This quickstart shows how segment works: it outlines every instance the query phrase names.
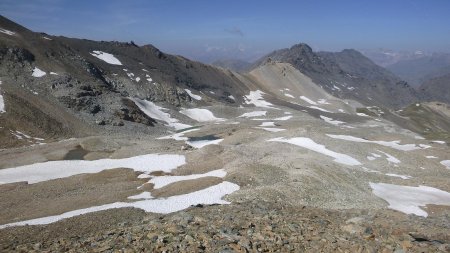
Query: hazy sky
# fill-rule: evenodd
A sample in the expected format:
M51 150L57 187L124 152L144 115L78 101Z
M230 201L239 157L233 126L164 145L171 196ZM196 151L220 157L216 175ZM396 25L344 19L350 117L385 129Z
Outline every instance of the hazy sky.
M140 45L152 44L164 51L206 61L219 57L253 59L275 49L284 48L300 42L308 43L313 49L335 51L347 48L365 49L378 48L387 48L397 50L417 50L450 52L450 0L310 0L304 1L228 0L224 1L214 0L89 0L0 0L1 14L35 31L42 31L50 34L101 40L133 41Z

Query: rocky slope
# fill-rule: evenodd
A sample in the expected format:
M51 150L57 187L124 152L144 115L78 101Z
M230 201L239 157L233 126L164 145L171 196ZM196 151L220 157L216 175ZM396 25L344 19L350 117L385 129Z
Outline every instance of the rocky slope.
M426 100L431 101L440 101L445 103L450 104L450 74L446 74L438 77L432 78L426 81L420 85L419 90L424 96Z
M116 126L124 126L127 132L134 127L152 126L156 122L140 111L134 104L129 102L129 98L137 98L161 103L170 108L188 107L196 105L207 105L213 103L224 103L232 105L240 101L247 88L235 76L232 72L189 60L182 57L165 54L151 45L138 46L133 43L107 42L99 42L52 36L33 32L0 16L0 25L7 33L0 33L0 88L4 103L4 113L0 113L0 121L8 128L2 128L0 148L22 144L8 131L19 131L41 138L72 136L84 136Z

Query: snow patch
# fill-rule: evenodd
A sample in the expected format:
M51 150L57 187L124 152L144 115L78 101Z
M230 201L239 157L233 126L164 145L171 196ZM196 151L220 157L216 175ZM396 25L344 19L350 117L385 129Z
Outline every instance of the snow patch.
M196 100L201 100L202 98L201 96L193 94L189 89L185 89L185 90L189 95L190 97Z
M331 118L320 115L321 120L322 119L326 122L330 124L338 126L338 125L346 123L341 121L335 120L334 120Z
M355 142L366 143L372 143L376 144L393 148L398 150L407 151L421 149L427 148L425 147L418 146L414 144L400 144L399 145L400 141L372 141L364 139L357 137L345 135L336 135L328 134L326 135L332 138L349 141Z
M330 113L334 113L332 112L319 107L315 106L308 106L308 108L315 109L320 111Z
M429 156L424 156L428 159L437 159L438 157L431 155Z
M245 96L244 97L245 103L248 104L252 104L256 106L257 107L274 108L272 104L264 100L262 96L265 93L259 90L255 90L257 91L250 91L250 94Z
M5 108L4 99L1 93L1 86L0 88L0 113L2 113L6 112ZM2 83L2 81L0 81L0 86Z
M288 115L290 116L285 116L273 119L273 120L280 121L285 121L290 119L294 116Z
M447 167L447 169L450 169L450 160L444 160L440 162L441 164Z
M192 126L180 123L177 119L173 118L171 118L170 114L162 111L166 109L158 106L152 102L146 100L142 100L137 98L130 98L139 108L142 112L143 112L148 116L154 119L160 120L166 122L168 126L173 127L178 130L181 129L192 127Z
M287 97L292 98L296 98L294 96L288 93L283 94Z
M141 193L136 195L130 196L129 195L128 199L152 199L155 197L151 196L151 193L149 192L143 192Z
M450 205L450 193L431 187L421 185L417 187L381 183L369 183L375 195L383 199L389 203L389 208L408 214L413 214L420 216L427 217L428 213L420 208L428 204L445 205Z
M413 177L406 175L401 175L390 173L386 173L388 174L384 174L391 177L396 177L401 178L407 180L407 179L411 179Z
M435 140L430 142L440 144L446 144L446 142L444 141Z
M122 65L122 64L114 55L100 51L94 51L91 53L90 54L97 58L102 60L110 64L115 65Z
M155 171L159 171L170 172L177 167L185 164L185 157L182 155L174 155L146 154L148 155L143 155L119 159L102 159L90 161L86 160L71 160L51 161L21 166L13 168L9 168L0 170L0 184L4 184L18 182L26 181L30 184L60 178L64 178L85 173L97 173L105 170L117 168L129 168L136 171L149 173Z
M32 76L35 77L42 77L46 75L46 72L43 71L36 67L33 70Z
M238 117L244 117L248 118L255 117L265 116L267 112L268 111L255 111L251 112L245 113Z
M319 105L314 101L312 100L307 97L303 96L300 96L300 100L301 99L305 101L310 104L315 105Z
M284 130L286 129L276 128L271 127L273 128L261 127L256 127L254 128L262 129L269 132L277 132L286 131Z
M8 35L15 35L15 32L10 31L2 28L0 28L0 32Z
M179 112L199 122L219 121L223 121L226 119L215 117L212 112L206 109L201 109L196 108L192 109L184 109Z
M258 126L262 127L275 127L275 126L274 122L262 122L261 125Z
M220 143L220 142L224 140L225 139L217 139L213 140L208 140L190 141L186 141L187 144L191 146L199 149L205 146L210 145L216 145Z
M161 176L153 178L148 182L153 184L154 184L153 190L154 189L158 189L173 183L181 181L197 179L207 177L214 177L223 178L226 176L227 172L222 169L218 169L220 170L216 170L201 174L195 174L183 176Z
M241 187L233 183L225 181L221 183L201 190L186 194L173 196L161 199L148 199L129 203L125 202L117 202L109 204L71 211L58 215L40 218L36 219L1 225L0 229L13 226L34 225L50 224L58 221L64 219L84 214L111 209L120 208L132 207L141 209L147 212L166 214L182 210L194 205L202 204L206 205L219 204L229 204L231 203L222 199L223 197L236 191Z
M276 138L268 140L268 141L275 142L283 142L288 143L302 147L328 156L333 157L335 162L343 164L352 166L357 165L361 165L361 163L357 160L345 154L338 153L328 149L323 145L319 144L308 138L303 137L299 137L287 139L280 137L281 138Z

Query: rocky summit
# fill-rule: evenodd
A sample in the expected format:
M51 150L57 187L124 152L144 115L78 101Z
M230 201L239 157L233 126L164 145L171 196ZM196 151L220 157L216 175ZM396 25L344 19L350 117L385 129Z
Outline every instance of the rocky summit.
M4 17L0 17L0 252L362 252L450 252L450 108L448 104L449 90L444 88L444 78L433 79L417 91L393 73L377 65L358 51L349 49L338 52L316 52L305 43L272 52L252 63L228 59L215 62L215 66L165 53L151 45L138 45L133 42L93 41L34 32Z

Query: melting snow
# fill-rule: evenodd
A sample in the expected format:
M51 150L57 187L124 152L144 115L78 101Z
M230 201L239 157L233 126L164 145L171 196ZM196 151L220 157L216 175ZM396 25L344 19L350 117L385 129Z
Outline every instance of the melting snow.
M158 106L152 102L146 100L142 100L137 98L130 98L140 109L143 112L148 116L154 119L160 120L166 122L168 126L173 127L178 130L191 127L192 126L180 123L179 123L177 119L171 118L170 114L161 111L166 108L163 108Z
M365 117L369 117L370 116L364 113L355 113L359 116Z
M16 33L2 28L0 28L0 32L8 35L13 35Z
M265 116L267 112L268 111L255 111L251 112L245 113L238 117L244 117L248 118L255 117Z
M426 148L428 147L424 147L418 146L414 144L399 144L400 141L371 141L357 137L345 135L336 135L328 134L326 135L332 138L349 141L355 142L368 143L373 143L393 148L398 150L407 151L415 150L420 149Z
M227 204L231 203L221 199L225 196L239 190L239 186L233 183L225 181L221 183L201 190L186 194L173 196L162 199L148 199L129 203L123 202L119 202L76 210L53 216L46 217L2 225L1 224L0 229L5 227L29 225L37 225L53 223L63 219L94 212L117 208L133 207L141 209L147 212L160 213L165 214L180 211L194 205L201 204L209 205L216 204Z
M122 64L114 55L100 51L94 51L91 53L90 54L97 58L102 60L110 64L115 65L122 65Z
M32 76L35 77L42 77L46 75L46 72L43 71L36 67L33 70Z
M185 90L189 95L190 97L196 100L200 100L202 99L201 96L193 94L189 89L185 89Z
M341 121L335 120L334 120L331 118L330 118L320 115L321 120L322 119L326 122L333 125L338 125L346 123Z
M428 213L420 208L428 204L445 205L450 205L450 193L432 187L424 186L413 187L381 183L369 183L375 195L385 200L389 203L389 208L408 214L414 214L420 216L427 217Z
M48 40L52 40L52 39L44 36L41 38Z
M104 170L119 168L129 168L135 171L146 172L161 171L168 172L186 163L184 155L170 155L148 154L128 158L116 159L102 159L90 161L86 160L74 160L52 161L45 162L5 169L0 170L0 184L26 181L30 184L59 178L63 178L84 173L97 173Z
M227 172L223 169L219 169L202 174L195 174L183 176L161 176L153 178L148 182L154 184L154 189L158 189L173 183L181 181L190 180L207 177L216 177L223 178L226 176Z
M328 149L323 145L316 143L312 140L308 138L301 137L286 139L285 139L281 137L280 138L276 138L268 140L268 141L279 142L283 142L293 144L301 147L306 148L319 153L335 158L334 161L343 164L352 166L355 165L362 165L359 161L355 159L350 156L344 154L338 153Z
M137 82L141 81L140 80L140 77L138 77L134 80Z
M201 148L208 145L216 145L220 143L224 139L217 139L213 140L208 140L190 141L186 141L186 143L193 147L200 149Z
M248 104L252 104L258 107L274 108L272 104L264 100L262 96L265 93L259 90L255 90L257 91L250 91L250 94L245 96L244 95L245 103Z
M314 105L318 105L317 104L316 102L312 100L307 97L303 96L300 96L300 100L301 99L305 101L310 104Z
M233 95L230 95L227 97L233 100L236 100L234 96ZM214 93L213 92L213 94L214 94Z
M442 144L446 144L446 142L444 141L434 140L436 141L430 141L433 143Z
M218 121L223 121L226 119L215 117L212 112L206 109L199 109L196 108L192 109L184 109L179 112L199 122Z
M50 75L59 75L55 72L50 72Z
M430 155L431 156L426 156L426 158L431 159L437 159L438 157Z

